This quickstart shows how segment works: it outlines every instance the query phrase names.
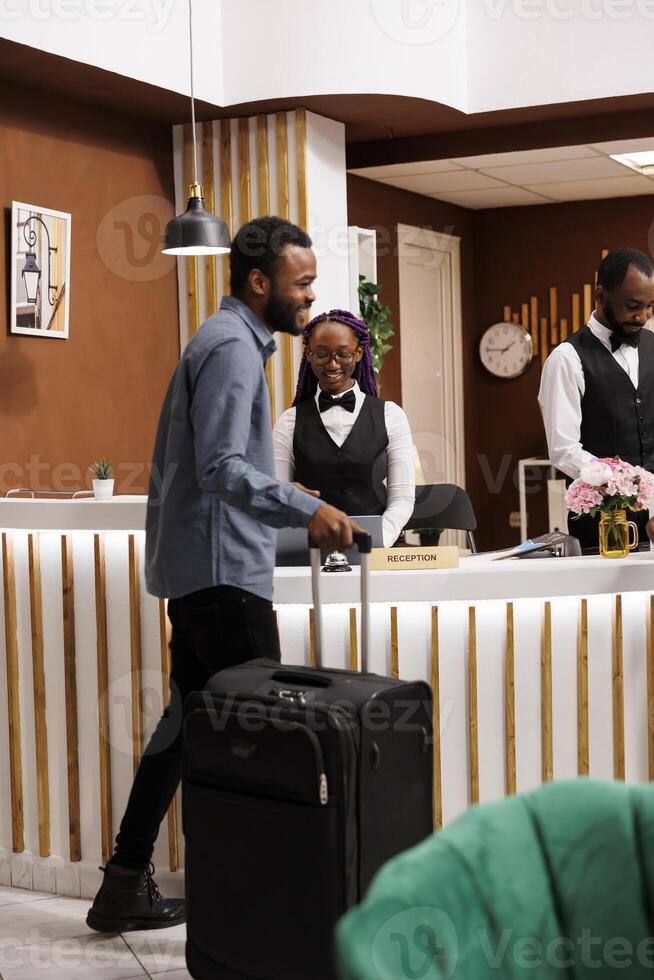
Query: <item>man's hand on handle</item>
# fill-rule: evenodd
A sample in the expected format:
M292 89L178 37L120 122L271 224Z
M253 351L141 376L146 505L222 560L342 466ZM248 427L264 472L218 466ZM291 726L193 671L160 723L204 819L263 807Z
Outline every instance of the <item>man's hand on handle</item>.
M346 514L331 505L323 504L315 512L308 526L309 533L313 541L322 548L332 551L343 551L353 546L353 530L361 530Z

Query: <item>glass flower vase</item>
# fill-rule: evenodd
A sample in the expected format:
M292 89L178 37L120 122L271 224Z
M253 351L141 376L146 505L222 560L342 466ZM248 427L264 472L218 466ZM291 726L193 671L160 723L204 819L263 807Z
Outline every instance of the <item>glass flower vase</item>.
M623 558L638 547L639 535L637 525L631 521L627 521L625 509L617 509L612 511L601 513L599 529L599 547L600 555L604 558ZM633 541L630 541L630 532L633 532Z

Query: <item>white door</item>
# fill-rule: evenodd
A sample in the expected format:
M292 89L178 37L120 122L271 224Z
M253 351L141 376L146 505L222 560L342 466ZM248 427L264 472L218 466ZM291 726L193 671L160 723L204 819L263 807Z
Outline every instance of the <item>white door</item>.
M411 424L414 443L418 450L426 483L454 483L465 487L460 256L460 238L399 224L398 235L400 301L402 402Z

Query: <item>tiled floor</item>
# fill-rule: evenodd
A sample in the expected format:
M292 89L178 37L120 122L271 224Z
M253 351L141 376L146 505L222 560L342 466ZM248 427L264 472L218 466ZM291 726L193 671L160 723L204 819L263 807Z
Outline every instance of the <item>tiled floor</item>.
M0 887L0 980L52 980L124 980L128 978L153 977L157 980L184 980L191 977L185 967L185 925L177 926L170 929L128 933L124 936L106 937L92 931L84 924L89 902L85 900L61 898L14 888Z

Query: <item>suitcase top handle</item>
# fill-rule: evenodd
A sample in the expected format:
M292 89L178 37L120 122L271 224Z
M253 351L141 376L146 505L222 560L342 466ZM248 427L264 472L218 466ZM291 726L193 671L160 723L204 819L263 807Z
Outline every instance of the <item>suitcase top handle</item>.
M361 554L370 554L372 550L372 535L369 531L363 530L358 531L354 530L353 535L354 544L358 549ZM309 549L315 549L317 546L309 535Z

